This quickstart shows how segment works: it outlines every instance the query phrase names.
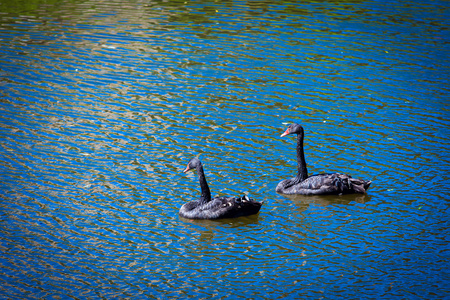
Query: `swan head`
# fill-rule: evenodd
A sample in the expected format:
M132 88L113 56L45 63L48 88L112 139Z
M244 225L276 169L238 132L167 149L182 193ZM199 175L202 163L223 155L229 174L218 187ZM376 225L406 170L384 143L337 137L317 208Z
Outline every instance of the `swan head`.
M299 134L303 135L304 131L302 126L301 125L296 123L292 123L280 137L283 137L289 134Z
M183 172L185 173L191 170L195 169L199 166L201 166L201 162L198 158L194 157L196 158L192 158L189 162L186 168Z

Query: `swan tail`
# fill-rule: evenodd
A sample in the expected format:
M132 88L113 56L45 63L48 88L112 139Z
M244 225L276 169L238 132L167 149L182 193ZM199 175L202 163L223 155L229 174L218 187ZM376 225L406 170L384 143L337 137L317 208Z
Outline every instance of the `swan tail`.
M365 193L370 186L371 182L372 181L365 181L365 180L349 178L349 184L350 190L352 190L357 193Z

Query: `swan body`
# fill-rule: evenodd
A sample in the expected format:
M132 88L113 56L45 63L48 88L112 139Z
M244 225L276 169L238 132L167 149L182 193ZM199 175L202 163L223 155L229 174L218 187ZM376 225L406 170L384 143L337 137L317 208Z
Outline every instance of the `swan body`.
M284 194L318 195L333 194L365 193L371 183L371 181L353 178L349 175L337 173L330 173L314 175L308 177L307 168L303 148L304 131L301 125L294 123L293 122L280 137L283 137L289 134L297 134L297 151L298 173L296 177L284 180L279 183L276 188L276 192Z
M231 218L250 215L258 213L262 205L262 203L249 198L248 196L244 195L240 197L223 197L225 196L211 198L211 194L204 174L203 167L199 159L193 157L188 164L184 172L194 169L196 170L198 175L202 194L201 195L200 199L185 203L180 209L178 214L182 217L192 219L208 219Z
M276 186L276 192L286 194L318 195L333 194L365 193L365 192L369 187L371 182L353 178L349 175L337 173L330 173L328 174L323 174L313 175L300 182L296 183L295 178L283 180Z

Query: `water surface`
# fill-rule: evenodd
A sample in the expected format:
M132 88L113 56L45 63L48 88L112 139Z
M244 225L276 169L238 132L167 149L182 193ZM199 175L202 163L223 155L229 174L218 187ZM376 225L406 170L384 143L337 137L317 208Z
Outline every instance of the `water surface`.
M288 299L293 298L377 298L440 299L448 297L449 164L449 7L446 1L419 3L407 1L291 2L279 1L233 2L135 1L107 1L3 2L0 6L0 297L11 299L68 298L159 298L163 299L214 298ZM295 138L278 138L290 122L300 122L305 128L305 152L310 174L338 171L374 181L367 195L285 197L274 192L277 183L296 174ZM196 175L181 173L190 159L200 155L213 195L248 195L265 203L257 216L215 221L186 220L178 217L178 208L200 195Z

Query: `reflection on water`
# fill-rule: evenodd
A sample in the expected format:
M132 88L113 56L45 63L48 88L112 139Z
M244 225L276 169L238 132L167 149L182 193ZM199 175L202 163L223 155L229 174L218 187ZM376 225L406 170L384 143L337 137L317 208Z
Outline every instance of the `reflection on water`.
M446 290L448 183L448 57L448 6L446 2L420 3L402 1L388 4L356 1L346 3L236 2L133 1L119 0L106 2L76 1L8 1L0 3L0 295L4 298L238 298L356 298L445 298ZM312 197L278 195L275 191L276 183L295 174L295 140L278 138L287 123L298 122L305 127L305 152L310 174L338 171L374 181L367 194ZM181 172L190 158L198 154L203 162L213 196L245 194L265 203L258 215L237 219L195 221L178 218L179 206L199 196L197 181Z
M325 207L331 205L347 205L353 202L363 204L370 201L371 197L370 194L357 194L335 195L325 195L319 196L311 195L313 196L295 195L285 195L279 194L286 198L297 206L299 211L301 212L308 209L311 204L318 205Z

